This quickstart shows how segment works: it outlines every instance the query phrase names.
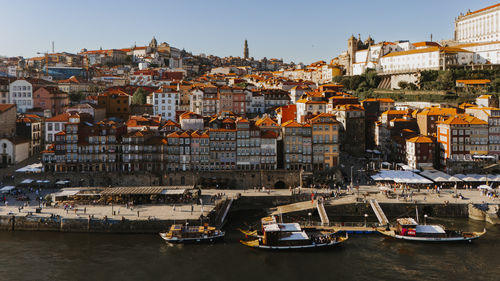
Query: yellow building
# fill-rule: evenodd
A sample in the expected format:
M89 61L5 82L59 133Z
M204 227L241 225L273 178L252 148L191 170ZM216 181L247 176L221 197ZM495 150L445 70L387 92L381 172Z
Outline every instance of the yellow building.
M318 115L310 120L312 127L313 157L313 169L326 169L334 167L339 164L339 134L340 122L338 122L333 114L322 113Z

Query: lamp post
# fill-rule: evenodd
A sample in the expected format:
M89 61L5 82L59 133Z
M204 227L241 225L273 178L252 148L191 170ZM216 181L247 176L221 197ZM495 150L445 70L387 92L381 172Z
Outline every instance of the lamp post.
M365 212L364 217L364 226L367 227L367 218L368 216Z
M424 214L424 225L426 225L426 220L428 216L427 214Z
M352 191L353 185L353 166L351 166L351 171L350 169L351 175L351 181L350 186Z
M310 211L308 214L309 219L309 223L307 224L311 225L311 217L312 213Z

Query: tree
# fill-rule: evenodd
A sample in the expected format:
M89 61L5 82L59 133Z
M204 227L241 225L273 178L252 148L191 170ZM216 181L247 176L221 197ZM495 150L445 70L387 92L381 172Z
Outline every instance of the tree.
M398 87L404 90L405 88L406 90L409 86L408 82L404 81L399 81L398 83Z
M437 84L437 90L450 90L454 88L454 82L453 73L450 71L442 71L444 72L440 72L436 80Z
M418 86L414 83L408 83L408 88L413 91L418 90Z
M75 93L70 93L68 94L69 96L70 101L74 103L78 103L85 98L85 95L81 92L73 92Z
M370 68L366 70L363 76L369 87L370 88L376 88L380 82L381 79L377 74L376 70Z
M140 87L134 92L131 103L134 104L145 104L147 99L147 92L141 87Z

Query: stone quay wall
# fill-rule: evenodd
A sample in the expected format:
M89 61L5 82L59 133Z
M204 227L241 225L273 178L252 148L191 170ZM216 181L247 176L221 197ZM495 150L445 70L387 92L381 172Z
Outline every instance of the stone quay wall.
M41 179L49 179L53 184L56 180L67 179L71 180L72 186L98 186L102 187L113 186L131 186L186 185L198 185L210 187L216 187L218 184L220 188L231 189L250 189L255 187L282 188L286 188L300 185L300 175L298 171L276 170L248 171L234 170L236 171L182 171L158 173L140 172L130 173L112 172L101 172L97 173L87 172L43 173L35 174L24 174L16 173L15 178L15 183L18 184L24 179L29 178L36 180Z
M109 220L82 218L80 219L70 219L59 217L51 218L41 217L7 216L0 216L0 231L46 231L69 232L81 232L104 233L158 233L166 230L176 221L166 220ZM199 224L199 220L190 220L188 224L195 225ZM181 223L185 223L184 219Z

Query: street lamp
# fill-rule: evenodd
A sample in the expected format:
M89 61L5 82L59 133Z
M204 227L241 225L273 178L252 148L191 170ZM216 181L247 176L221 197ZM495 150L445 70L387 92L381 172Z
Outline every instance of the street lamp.
M350 185L352 191L353 185L353 166L351 166L351 171L350 169L351 175L351 184Z
M424 225L426 225L426 220L428 216L427 214L424 214Z
M309 225L311 225L311 217L312 213L310 212L308 213L309 221Z
M367 227L367 218L368 216L365 212L364 217L365 222L364 220L364 226Z

